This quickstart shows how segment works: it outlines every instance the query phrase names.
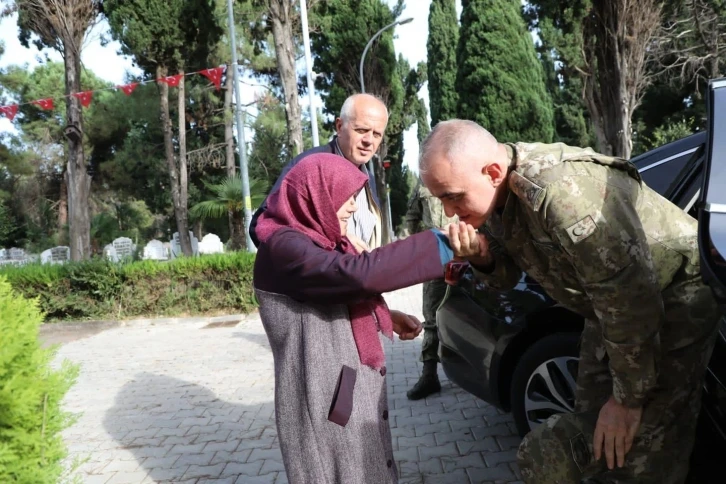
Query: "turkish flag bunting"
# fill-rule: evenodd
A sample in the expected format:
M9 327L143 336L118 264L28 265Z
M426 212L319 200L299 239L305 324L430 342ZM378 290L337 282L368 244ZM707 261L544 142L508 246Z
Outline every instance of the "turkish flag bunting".
M158 79L158 81L167 83L169 86L173 87L177 87L180 81L184 76L183 74L177 74L179 75L169 76Z
M47 98L45 99L37 100L32 102L31 104L35 104L42 108L44 110L53 110L54 108L54 103L52 98Z
M83 107L88 107L90 104L92 99L93 91L84 91L86 92L73 93L73 96L79 99Z
M10 105L8 106L4 106L0 107L0 112L1 112L12 122L18 111L18 105Z
M130 83L130 84L119 86L115 86L120 89L129 97L138 85L138 83Z
M224 67L216 67L218 68L213 68L200 71L200 73L206 77L216 85L216 90L220 90L221 82L222 75L224 71Z

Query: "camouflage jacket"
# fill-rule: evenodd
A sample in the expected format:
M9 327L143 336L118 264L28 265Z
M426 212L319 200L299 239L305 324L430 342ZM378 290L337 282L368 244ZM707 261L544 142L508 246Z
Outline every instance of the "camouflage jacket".
M695 279L699 271L696 220L644 184L635 166L624 160L598 154L591 149L574 148L561 144L540 144L518 143L506 145L514 166L508 177L509 194L504 208L492 216L482 228L489 242L495 263L491 273L475 272L486 284L501 289L513 288L524 269L559 303L586 318L599 320L613 378L613 395L621 403L633 407L642 405L649 391L656 383L664 316L664 305L661 292L669 285L679 270Z
M438 198L434 197L421 181L419 180L414 190L408 205L408 209L405 215L402 233L403 237L426 230L433 228L442 228L451 223L458 222L458 216L448 217L445 215L442 202Z

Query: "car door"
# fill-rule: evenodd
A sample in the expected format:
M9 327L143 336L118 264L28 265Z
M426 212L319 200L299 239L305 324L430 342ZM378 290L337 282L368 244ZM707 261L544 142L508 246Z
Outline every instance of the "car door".
M726 136L726 78L710 81L708 105L709 122L706 164L702 193L702 201L699 208L699 243L704 281L712 287L716 296L721 304L726 304L726 265L723 260L726 253Z

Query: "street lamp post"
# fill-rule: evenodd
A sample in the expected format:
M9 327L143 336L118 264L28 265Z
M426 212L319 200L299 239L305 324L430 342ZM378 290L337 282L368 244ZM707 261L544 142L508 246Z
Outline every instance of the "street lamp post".
M314 78L309 36L306 0L300 0L301 18L303 39L306 64L308 91L310 107L309 107L311 119L313 146L319 146L319 140L317 120L317 112L314 105Z
M372 36L365 47L360 60L359 69L361 92L365 94L364 71L364 61L367 53L373 43L384 31L397 25L401 25L409 23L414 19L410 17L405 19L399 20L391 23L382 28ZM389 236L389 241L393 240L392 216L391 212L390 195L390 190L388 184L386 183L384 188L386 192L387 212L388 224L387 228Z
M360 79L361 85L361 92L365 94L364 75L363 77L364 69L364 60L366 55L372 44L384 31L397 25L401 25L409 23L414 19L410 17L405 19L396 21L382 28L375 34L371 37L366 46L361 57L359 68Z
M234 88L236 104L235 108L237 137L238 142L237 144L240 160L240 173L242 185L242 191L244 203L244 226L246 243L246 247L249 252L256 252L256 248L251 239L249 233L249 228L252 216L249 178L246 151L246 146L241 108L242 104L239 82L238 64L236 46L236 37L232 4L232 0L227 0L229 31L231 50Z

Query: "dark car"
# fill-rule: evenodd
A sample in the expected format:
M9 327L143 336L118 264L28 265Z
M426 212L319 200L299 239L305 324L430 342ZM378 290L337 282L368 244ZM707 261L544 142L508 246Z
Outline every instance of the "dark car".
M515 289L503 293L492 289L475 279L471 271L466 269L456 281L451 281L446 297L437 313L441 364L448 378L467 391L498 408L512 412L518 431L522 435L554 414L573 411L579 350L578 345L584 322L582 317L564 308L546 294L537 282L524 273ZM726 140L723 136L726 131L726 79L711 81L709 92L709 129L650 151L631 160L638 168L646 184L698 219L704 278L722 301L726 301L726 273L720 254L726 254ZM703 443L707 433L718 437L717 444L708 445L708 453L722 458L726 449L726 324L722 319L719 335L706 377L698 441Z

